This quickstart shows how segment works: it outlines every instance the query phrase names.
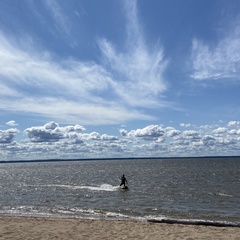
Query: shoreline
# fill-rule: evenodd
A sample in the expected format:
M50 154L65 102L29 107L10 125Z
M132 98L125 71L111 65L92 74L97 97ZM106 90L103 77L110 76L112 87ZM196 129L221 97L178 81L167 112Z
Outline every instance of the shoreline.
M170 240L183 239L189 240L198 239L215 239L213 240L229 239L240 240L240 227L224 226L209 226L174 223L167 223L155 221L114 220L100 219L63 218L22 216L0 216L0 239L55 239L94 239L150 239L154 240L161 239L166 239Z
M178 224L182 225L199 226L225 227L240 228L240 219L236 222L222 221L218 220L214 221L215 220L193 219L169 218L155 218L133 217L120 217L114 216L116 217L98 216L89 216L73 215L51 214L0 214L0 218L3 217L30 218L34 218L59 219L64 219L85 220L93 220L114 221L124 221L149 223L162 224L167 224L171 225Z
M67 215L57 214L49 214L51 215L45 214L30 214L32 215L24 214L0 214L0 218L3 217L30 218L34 218L59 219L64 219L85 220L94 220L113 221L140 222L160 224L167 224L172 225L176 224L189 226L204 226L221 227L225 227L240 228L240 218L238 222L232 222L216 220L216 221L212 220L196 219L166 218L155 218L133 217L118 217L94 216Z

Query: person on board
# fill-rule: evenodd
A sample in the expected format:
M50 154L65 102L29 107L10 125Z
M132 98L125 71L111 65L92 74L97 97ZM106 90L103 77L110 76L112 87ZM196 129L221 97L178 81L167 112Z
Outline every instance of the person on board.
M128 183L126 177L125 179L125 175L124 174L121 178L121 181L120 186L122 186L123 184L124 188L126 187L126 183Z

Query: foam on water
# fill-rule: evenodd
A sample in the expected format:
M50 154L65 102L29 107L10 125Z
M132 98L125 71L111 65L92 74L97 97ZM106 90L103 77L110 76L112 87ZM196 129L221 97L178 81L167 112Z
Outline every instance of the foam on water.
M130 220L128 219L139 221L144 221L156 223L180 224L189 225L203 225L207 226L228 227L240 227L240 222L236 222L234 223L226 221L215 221L199 219L184 219L168 218L167 216L161 215L157 216L153 215L137 216L131 216L123 213L107 211L99 209L83 209L75 207L76 208L61 208L57 207L52 209L51 212L46 211L46 209L41 207L36 209L36 206L19 206L15 208L7 208L0 212L1 215L5 215L26 216L49 217L53 216L56 217L70 217L74 216L75 218L98 219L107 219L111 218L121 220Z
M95 186L87 185L79 186L75 186L65 185L65 187L73 189L85 189L93 191L110 191L110 192L119 190L121 188L118 186L113 186L109 184L100 184L102 185Z
M83 185L79 186L75 185L71 185L55 184L48 184L46 185L34 185L34 187L46 187L53 188L51 187L62 188L66 188L74 190L75 189L86 189L94 191L116 191L121 189L120 186L115 186L108 184L103 184L95 186L87 185ZM32 186L30 185L29 185L27 186Z
M225 193L217 193L216 195L222 196L225 197L233 197L233 195Z
M120 189L120 187L118 186L113 186L109 184L103 184L99 186L79 186L79 188L84 189L86 189L94 191L116 191Z

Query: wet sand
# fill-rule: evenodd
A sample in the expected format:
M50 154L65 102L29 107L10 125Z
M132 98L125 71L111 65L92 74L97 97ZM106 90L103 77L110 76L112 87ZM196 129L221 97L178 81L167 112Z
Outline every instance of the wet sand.
M175 240L179 239L186 240L199 240L197 239L216 240L240 240L240 227L224 227L176 224L159 223L151 222L129 221L107 220L95 220L75 219L35 217L12 217L2 216L0 219L0 239L17 239L21 240L40 239L59 239L63 240L78 239L84 240L90 239L94 240L109 239L119 240L117 239L156 240L160 239L163 240Z

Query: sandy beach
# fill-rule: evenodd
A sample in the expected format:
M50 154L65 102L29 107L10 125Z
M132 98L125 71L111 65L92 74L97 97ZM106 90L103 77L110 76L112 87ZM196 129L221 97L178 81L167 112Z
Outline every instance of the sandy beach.
M232 240L240 240L240 228L236 227L218 227L208 226L190 225L172 224L128 221L106 220L94 220L72 219L49 218L41 217L43 218L27 217L4 217L0 217L0 239L21 239L25 240L36 239L60 239L64 240L75 239L94 239L98 240L103 239L146 239L156 240L159 239L174 240L179 239L192 240L201 239Z

